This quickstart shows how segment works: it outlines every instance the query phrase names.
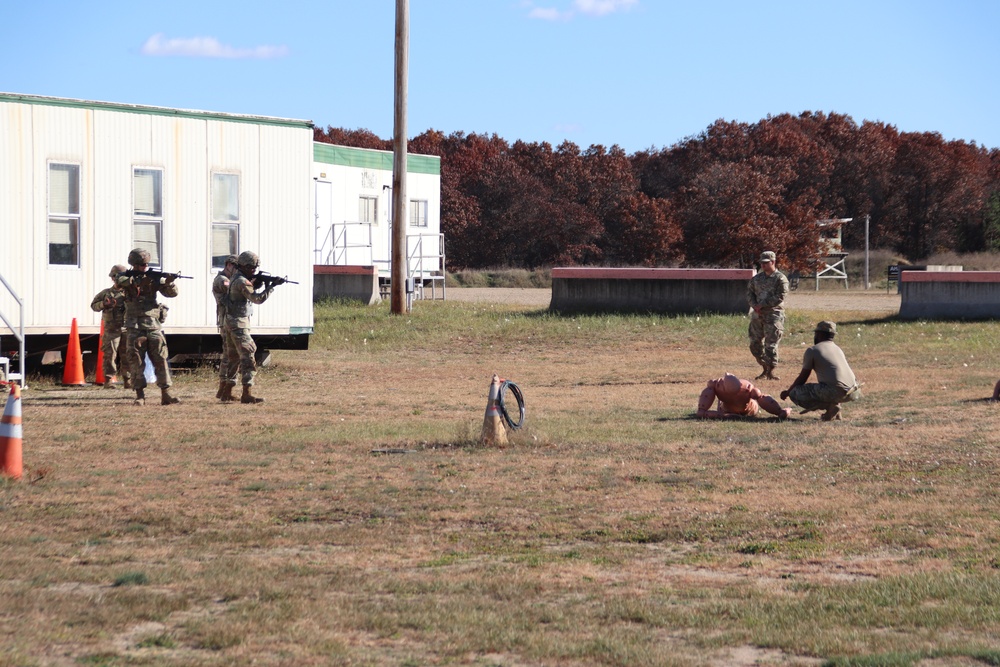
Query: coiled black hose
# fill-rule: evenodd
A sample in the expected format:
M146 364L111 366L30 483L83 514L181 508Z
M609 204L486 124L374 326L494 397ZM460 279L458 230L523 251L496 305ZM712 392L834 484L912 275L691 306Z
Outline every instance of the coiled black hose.
M522 427L525 419L525 407L523 395L520 389L515 383L505 379L501 384L499 391L498 402L499 409L503 418L512 430L517 430ZM519 419L516 424L511 418L505 404L505 395L508 389L511 391L517 402L519 409Z

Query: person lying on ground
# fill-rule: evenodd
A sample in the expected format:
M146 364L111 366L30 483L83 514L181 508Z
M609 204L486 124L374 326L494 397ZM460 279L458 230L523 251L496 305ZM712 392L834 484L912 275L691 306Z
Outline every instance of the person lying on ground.
M763 393L748 380L743 380L730 373L726 373L723 377L709 381L699 397L696 418L735 418L756 416L761 408L781 419L787 419L791 413L791 408L782 408L774 398ZM710 409L717 399L719 407L715 410Z

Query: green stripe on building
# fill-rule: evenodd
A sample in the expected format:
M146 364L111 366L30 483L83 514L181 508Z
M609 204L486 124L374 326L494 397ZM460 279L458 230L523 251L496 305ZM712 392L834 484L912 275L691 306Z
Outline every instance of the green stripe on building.
M204 120L213 120L264 125L313 129L314 125L311 121L261 116L256 116L192 110L175 109L159 107L48 97L41 96L0 93L0 102L9 102L36 105L130 113Z
M326 164L371 169L391 171L393 167L393 156L392 152L368 149L352 148L318 142L314 142L314 161ZM407 172L423 174L440 175L440 157L434 156L407 154Z

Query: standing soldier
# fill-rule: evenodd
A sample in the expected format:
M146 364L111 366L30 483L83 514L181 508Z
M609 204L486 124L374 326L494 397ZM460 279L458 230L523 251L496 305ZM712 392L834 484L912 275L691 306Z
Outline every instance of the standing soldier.
M226 331L226 314L229 297L230 282L236 270L238 258L234 255L228 255L225 260L224 268L218 273L213 282L212 290L217 306L217 322L222 342L222 350L219 371L219 386L216 397L227 401L232 400L232 389L235 384L237 368L229 363L229 353L230 339Z
M229 360L230 368L235 368L238 362L242 383L241 403L253 404L262 403L264 399L253 396L251 391L257 367L255 357L256 345L251 337L249 319L252 314L252 304L263 304L270 295L273 288L267 288L259 292L255 291L254 278L260 263L258 255L250 251L243 251L237 259L237 269L230 283L229 298L225 328L230 341L229 346ZM223 401L233 400L232 393L233 385L227 383L222 397Z
M130 276L123 274L118 276L116 284L125 291L125 324L127 332L127 354L132 375L132 381L136 394L135 405L145 405L144 390L146 386L144 357L147 353L155 370L156 384L161 390L161 404L166 405L180 403L168 392L172 382L166 361L169 355L161 324L165 318L165 307L157 303L157 293L169 298L177 297L178 291L174 276L165 276L154 279L143 274L147 272L151 254L144 249L136 248L129 253L128 260L133 272L141 275Z
M128 368L127 359L120 359L119 355L128 357L119 345L124 332L125 293L115 284L118 274L127 270L125 265L115 265L108 276L112 279L112 287L100 291L93 299L91 305L92 310L102 313L103 333L101 344L103 358L104 388L116 388L120 365L125 389L130 388L130 374Z
M779 361L778 346L784 330L784 317L783 302L789 290L788 278L776 268L776 254L771 251L764 251L760 257L761 271L748 282L747 297L752 310L748 332L750 350L757 361L763 367L763 372L754 379L767 379L776 380L781 379L773 373Z

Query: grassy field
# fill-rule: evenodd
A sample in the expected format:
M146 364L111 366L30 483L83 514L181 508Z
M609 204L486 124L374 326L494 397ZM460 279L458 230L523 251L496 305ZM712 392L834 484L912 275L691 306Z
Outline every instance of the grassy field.
M745 317L557 316L524 307L418 301L411 316L390 317L387 306L319 305L309 352L276 352L257 385L263 406L221 405L213 398L217 383L209 368L176 374L180 406L134 408L123 390L65 389L37 377L23 398L25 481L0 484L0 665L922 665L1000 665L1000 407L986 400L1000 372L997 323L871 321L851 312L792 312L783 345L782 381L760 384L775 396L791 382L817 319L839 321L839 341L863 383L865 399L845 406L843 423L821 423L816 412L779 421L698 422L691 417L704 382L728 371L751 378L758 370L745 347ZM519 383L527 403L527 424L501 449L477 444L493 372Z

